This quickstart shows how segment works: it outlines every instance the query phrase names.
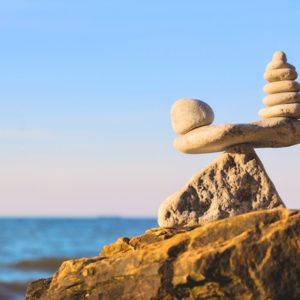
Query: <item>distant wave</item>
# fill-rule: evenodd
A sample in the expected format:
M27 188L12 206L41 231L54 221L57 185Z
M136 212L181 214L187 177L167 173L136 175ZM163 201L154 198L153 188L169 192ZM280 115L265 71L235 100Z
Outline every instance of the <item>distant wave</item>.
M62 257L47 257L43 258L39 258L31 260L22 260L12 264L10 264L6 267L12 268L26 270L38 270L42 271L53 272L57 271L60 265L65 261L70 259L72 258Z

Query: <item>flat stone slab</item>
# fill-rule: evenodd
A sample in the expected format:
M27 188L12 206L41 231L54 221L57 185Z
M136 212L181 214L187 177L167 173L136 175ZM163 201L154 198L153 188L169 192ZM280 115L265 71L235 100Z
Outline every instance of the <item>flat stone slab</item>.
M248 144L256 148L276 148L292 146L300 143L300 120L288 118L272 118L248 124L228 124L204 126L193 130L183 135L176 138L173 144L176 149L182 152L192 154L218 152L223 151L232 146L242 144Z

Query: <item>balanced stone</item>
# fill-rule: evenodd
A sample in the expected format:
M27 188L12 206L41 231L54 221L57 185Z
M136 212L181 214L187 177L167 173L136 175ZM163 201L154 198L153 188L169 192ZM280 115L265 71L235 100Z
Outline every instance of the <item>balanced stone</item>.
M176 101L172 107L171 112L171 118L172 126L174 130L177 134L184 134L196 128L203 126L209 125L213 122L214 118L214 113L212 109L209 105L202 101L195 99L182 98Z
M276 60L278 61L271 61L271 62L267 64L266 70L270 70L286 68L295 70L295 67L292 65L288 63L286 63L280 60Z
M288 104L285 104L277 105L269 107L262 109L259 111L259 115L263 118L268 118L285 117L296 118L296 119L300 118L300 103L292 103Z
M300 91L300 86L298 82L290 80L283 80L285 81L281 81L273 82L269 83L264 86L264 92L268 94L272 94L286 92L296 92Z
M284 69L267 70L264 75L264 79L270 82L280 81L287 80L294 80L296 79L298 75L296 71L292 69L288 68L282 68Z
M296 92L286 92L284 93L280 93L269 95L266 96L263 100L264 104L268 106L272 106L280 104L296 103L300 103L300 94Z
M183 189L166 199L159 209L158 218L158 222L161 227L187 227L204 224L214 220L222 219L255 210L264 209L269 209L277 207L285 207L273 184L266 173L264 167L253 149L248 145L234 147L228 150L204 170L194 176Z
M273 148L286 147L300 143L300 120L288 118L271 118L248 124L230 124L212 125L198 128L184 135L179 136L175 139L173 144L176 149L182 152L192 154L207 153L223 151L232 146L245 143L257 148Z
M276 51L273 55L272 60L275 61L283 61L285 63L287 62L287 58L285 53L282 51Z

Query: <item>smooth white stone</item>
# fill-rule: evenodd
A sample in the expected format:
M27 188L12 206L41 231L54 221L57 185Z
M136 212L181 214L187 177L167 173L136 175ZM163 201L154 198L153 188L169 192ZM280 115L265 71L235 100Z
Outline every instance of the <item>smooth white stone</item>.
M171 120L172 126L174 130L177 134L184 134L196 128L203 126L208 125L212 123L214 119L214 113L212 109L209 105L202 101L194 99L183 98L176 101L172 107L171 112Z

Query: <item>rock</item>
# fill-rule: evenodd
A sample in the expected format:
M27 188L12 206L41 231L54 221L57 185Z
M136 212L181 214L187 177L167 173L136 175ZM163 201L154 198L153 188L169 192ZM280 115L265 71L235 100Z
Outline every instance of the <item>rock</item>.
M280 300L287 299L291 300L300 298L300 288L299 284L300 272L300 214L298 210L274 209L253 212L215 222L188 230L160 229L153 229L138 237L122 239L123 246L113 244L105 248L101 254L93 258L84 258L64 262L51 281L41 282L37 285L40 297L35 294L35 283L29 285L26 300L74 300L79 299L96 300L146 300L163 299L167 300L184 299L218 299L222 300L231 299L236 300L265 299Z
M176 101L172 107L171 112L171 120L172 126L174 130L177 134L184 134L196 128L203 126L208 125L212 123L214 118L214 114L212 109L209 105L202 101L195 99L190 99L184 98L186 99L180 99Z
M282 51L276 51L273 55L272 60L275 61L281 61L285 63L287 62L287 58L285 53Z
M287 92L285 93L280 93L276 94L268 95L263 99L263 103L268 106L272 106L280 104L296 103L300 103L300 94L296 92Z
M280 81L287 80L294 80L296 79L298 75L296 71L292 69L286 68L283 69L267 70L264 75L264 79L270 82Z
M234 147L228 150L220 157L206 168L189 180L186 186L176 193L166 199L159 209L158 218L158 222L161 227L188 227L207 223L211 221L225 218L248 212L253 210L264 209L268 209L284 205L273 184L266 173L262 164L255 152L250 146L245 145Z
M299 119L300 117L300 103L291 103L289 104L285 104L269 107L262 109L259 111L259 115L263 118L270 118L283 117L287 117Z
M212 125L198 128L184 135L180 136L175 139L173 144L176 149L182 152L191 154L202 153L207 153L223 151L232 146L246 143L258 148L272 147L270 148L285 147L295 145L300 143L300 121L295 119L281 118L272 118L257 122L246 124L232 124Z
M296 92L300 91L300 86L298 82L289 80L285 80L283 81L271 82L266 84L263 89L265 93L270 94L280 93L287 92Z
M286 63L280 60L275 60L277 61L271 61L271 62L267 64L266 70L282 69L283 68L294 69L295 71L295 67L292 64Z

